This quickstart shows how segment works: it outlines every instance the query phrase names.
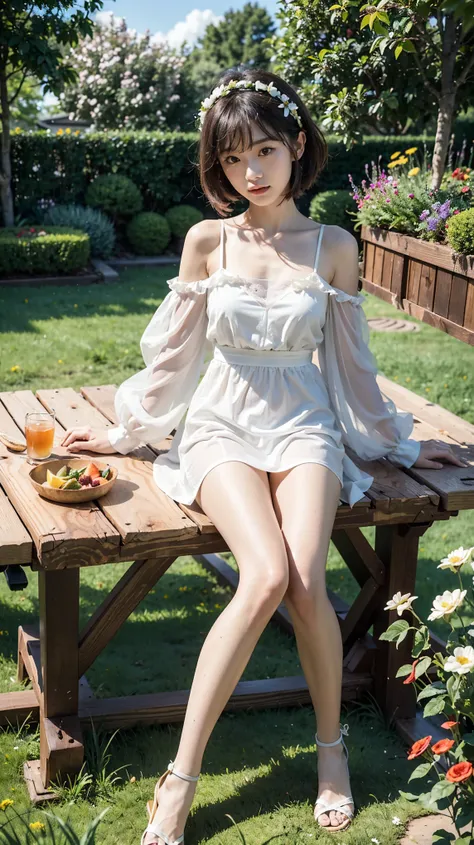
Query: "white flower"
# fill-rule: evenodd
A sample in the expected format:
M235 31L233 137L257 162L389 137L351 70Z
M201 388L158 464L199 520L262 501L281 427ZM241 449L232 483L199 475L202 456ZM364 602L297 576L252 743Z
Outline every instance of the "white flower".
M392 819L392 823L395 825L400 825L401 823L401 821L399 817L395 816Z
M255 90L260 91L266 91L268 90L268 86L264 83L258 80L255 83Z
M467 549L461 547L449 553L447 557L442 559L437 568L444 569L451 569L451 571L455 572L472 559L472 552L474 551L474 547Z
M371 837L371 842L374 843L376 844L374 845L380 845L379 840L377 838L373 837L372 839Z
M433 602L432 611L428 617L428 621L432 621L444 617L454 612L462 603L467 591L458 589L451 592L447 590L441 595L438 595Z
M273 84L274 83L270 83L267 87L267 90L269 94L273 97L281 97L281 95L279 91Z
M456 647L454 650L454 654L449 656L444 666L444 670L461 674L465 674L471 671L474 667L474 649L471 645L464 647Z
M384 610L397 610L397 613L400 617L404 611L411 608L411 603L419 596L411 596L410 593L402 595L401 592L397 592L392 599L388 601L386 606L385 606Z
M469 629L467 633L468 633L469 636L474 637L474 629Z

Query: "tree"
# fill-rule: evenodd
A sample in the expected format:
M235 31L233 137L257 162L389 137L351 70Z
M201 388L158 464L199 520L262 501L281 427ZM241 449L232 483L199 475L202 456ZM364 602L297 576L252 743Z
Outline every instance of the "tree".
M79 36L91 33L93 24L91 15L102 8L102 0L37 0L33 3L28 0L0 0L0 116L2 129L0 187L4 223L7 227L14 224L13 198L11 184L11 152L10 129L12 109L21 92L26 79L31 76L42 84L44 92L58 95L64 83L74 79L74 71L64 59L63 52L65 45L76 43ZM15 79L19 80L12 91L11 84Z
M415 119L424 125L429 117L436 119L436 134L432 164L432 188L440 186L447 156L452 125L456 114L474 101L469 86L474 76L474 22L472 0L389 0L381 0L373 5L357 0L342 0L330 6L308 0L292 0L278 14L283 34L273 39L277 71L300 84L324 116L322 124L341 136L346 144L353 144L360 140L367 125L378 131L397 131L397 120Z
M180 128L180 123L189 116L185 103L183 111L182 70L186 57L172 48L165 42L153 43L149 29L144 35L128 29L125 20L113 21L105 26L97 26L92 36L83 39L70 53L69 57L77 73L77 82L66 87L61 97L62 107L76 118L90 119L97 129L114 129L121 128L134 129Z
M35 128L37 120L43 108L43 96L39 82L32 77L27 76L24 81L19 94L12 102L11 111L11 121L30 128ZM20 79L20 72L12 75L8 81L8 94L10 98L16 91L19 85Z
M271 52L269 40L275 34L275 24L268 12L256 3L247 2L241 10L225 12L222 22L208 25L203 36L189 54L184 71L196 87L197 97L201 99L206 96L220 74L229 68L239 65L269 69L271 60Z

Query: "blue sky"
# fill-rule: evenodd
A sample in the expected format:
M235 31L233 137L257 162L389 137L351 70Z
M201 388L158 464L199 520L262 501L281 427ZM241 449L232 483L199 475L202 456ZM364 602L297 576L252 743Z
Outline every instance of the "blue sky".
M209 0L202 2L198 0L174 0L170 2L151 0L117 0L113 2L106 0L103 9L125 18L128 26L142 32L149 28L152 32L159 31L166 33L179 22L185 20L186 16L194 10L210 10L216 15L223 15L229 8L238 9L243 7L247 0ZM274 15L278 6L277 0L259 0L259 4L267 8L270 13Z

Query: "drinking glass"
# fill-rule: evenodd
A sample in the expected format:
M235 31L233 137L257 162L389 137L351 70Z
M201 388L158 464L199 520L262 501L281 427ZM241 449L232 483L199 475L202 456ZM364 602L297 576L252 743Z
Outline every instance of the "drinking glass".
M27 448L28 462L33 463L44 460L50 457L53 447L55 428L55 412L27 412L25 420L25 432Z

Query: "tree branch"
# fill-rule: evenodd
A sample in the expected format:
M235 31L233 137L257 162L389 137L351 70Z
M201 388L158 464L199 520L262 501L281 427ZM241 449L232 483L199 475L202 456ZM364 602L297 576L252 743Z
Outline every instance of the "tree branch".
M417 53L416 52L411 54L412 55L419 70L425 86L435 98L439 104L440 98L440 94L436 88L426 75L425 69L423 67L421 63Z
M454 84L456 91L463 85L467 78L470 72L474 67L474 54L473 54L465 67L457 79Z
M28 73L28 69L25 69L23 73L22 78L14 95L9 99L9 101L10 107L20 92L23 85L26 77Z

